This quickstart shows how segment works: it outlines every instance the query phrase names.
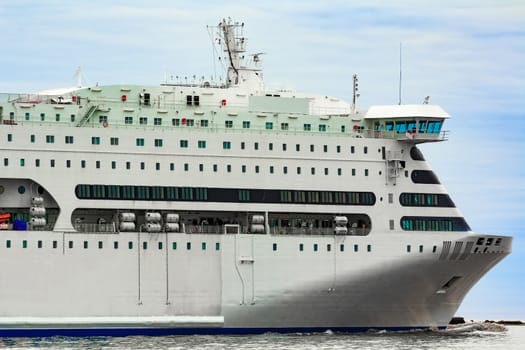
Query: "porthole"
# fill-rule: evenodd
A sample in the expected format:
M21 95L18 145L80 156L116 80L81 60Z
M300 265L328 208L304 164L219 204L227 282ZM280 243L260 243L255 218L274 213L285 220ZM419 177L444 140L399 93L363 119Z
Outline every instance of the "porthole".
M25 188L25 187L21 185L18 187L18 191L20 194L24 194L26 189Z

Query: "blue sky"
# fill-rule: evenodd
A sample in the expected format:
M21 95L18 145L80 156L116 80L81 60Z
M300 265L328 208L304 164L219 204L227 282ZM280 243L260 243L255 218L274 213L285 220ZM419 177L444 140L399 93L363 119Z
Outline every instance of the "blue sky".
M156 85L164 79L165 73L182 76L223 76L219 65L213 63L213 53L206 25L214 25L226 16L245 23L249 51L267 53L262 56L267 86L331 95L350 100L352 74L359 74L361 97L358 104L363 109L375 104L394 104L398 102L399 44L403 44L403 103L421 103L426 95L452 115L445 128L451 131L449 142L421 146L423 152L474 230L481 233L495 233L514 236L514 252L487 275L468 295L458 313L469 319L525 319L525 123L525 2L498 0L417 1L413 0L391 2L376 0L360 1L229 1L52 1L0 1L0 31L4 37L4 47L0 56L0 92L27 92L73 85L75 68L80 65L89 84L135 83Z

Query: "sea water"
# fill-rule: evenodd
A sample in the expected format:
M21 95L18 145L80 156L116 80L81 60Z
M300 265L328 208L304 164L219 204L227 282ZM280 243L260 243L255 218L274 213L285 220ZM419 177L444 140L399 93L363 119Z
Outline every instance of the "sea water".
M286 349L319 349L323 350L340 349L358 349L362 350L373 349L427 349L431 350L454 349L474 349L478 350L487 349L493 350L502 349L508 350L519 349L525 349L525 326L508 326L506 331L499 332L485 331L470 331L451 333L435 331L413 332L379 332L360 334L336 333L329 332L306 334L268 334L248 336L179 336L145 337L136 336L128 337L97 337L75 338L58 337L44 338L0 338L0 348L13 349L163 349L273 349L277 350Z

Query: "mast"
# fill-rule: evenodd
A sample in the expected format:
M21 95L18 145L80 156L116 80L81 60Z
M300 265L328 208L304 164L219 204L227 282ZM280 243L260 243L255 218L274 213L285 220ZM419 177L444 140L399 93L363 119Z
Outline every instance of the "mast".
M247 40L244 36L244 23L233 22L229 18L227 22L224 18L217 26L217 41L224 51L224 60L227 64L226 81L226 87L242 87L246 90L251 92L264 91L264 86L262 76L262 70L260 64L262 52L250 55L251 59L247 66L245 59L246 46Z
M358 91L358 79L357 74L354 74L353 77L353 95L351 108L351 112L354 113L356 112L356 108L357 98L361 95L357 93Z

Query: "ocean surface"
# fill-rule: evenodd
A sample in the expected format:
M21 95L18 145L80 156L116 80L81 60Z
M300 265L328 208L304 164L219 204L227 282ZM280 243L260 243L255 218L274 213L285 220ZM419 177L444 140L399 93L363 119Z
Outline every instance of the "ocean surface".
M507 326L507 330L502 332L482 331L469 331L453 333L428 331L420 332L380 332L361 334L327 333L297 334L268 334L249 336L197 336L131 337L97 337L75 338L56 337L48 338L0 338L0 348L5 349L266 349L358 349L362 350L373 349L430 349L434 350L455 349L489 349L493 350L502 349L508 350L519 349L525 349L525 326Z

